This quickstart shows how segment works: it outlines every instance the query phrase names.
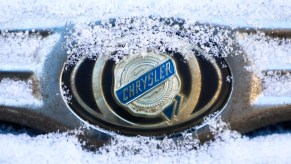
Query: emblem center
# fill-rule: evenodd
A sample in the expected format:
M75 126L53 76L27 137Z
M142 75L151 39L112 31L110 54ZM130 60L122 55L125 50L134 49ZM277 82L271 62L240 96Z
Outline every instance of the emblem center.
M121 62L117 64L114 70L115 88L114 94L119 103L127 109L134 115L145 116L151 117L159 115L165 108L171 104L180 90L181 84L180 80L177 73L175 63L173 59L169 56L165 55L159 55L150 53L146 56L132 57Z

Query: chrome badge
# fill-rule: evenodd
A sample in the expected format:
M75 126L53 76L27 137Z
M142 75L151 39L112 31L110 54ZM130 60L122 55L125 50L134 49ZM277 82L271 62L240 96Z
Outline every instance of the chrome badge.
M115 90L114 94L119 103L127 109L131 113L136 116L151 117L155 117L158 115L163 115L167 119L171 120L174 112L174 108L179 102L173 100L182 98L176 98L176 97L180 90L181 84L178 73L177 73L175 64L173 60L170 56L164 55L156 55L151 53L144 57L140 56L141 57L132 58L121 62L116 65L114 71L114 78L115 82L114 89ZM176 104L171 104L174 102ZM171 109L167 109L167 107Z
M94 125L125 134L132 135L157 135L173 133L201 124L204 117L215 112L222 110L230 94L232 84L226 78L231 75L226 62L223 58L208 57L208 59L203 58L203 55L193 55L186 60L182 54L178 53L170 52L158 54L151 52L147 52L144 56L137 54L123 57L118 63L101 57L94 60L83 58L75 66L69 66L67 71L63 69L62 78L62 83L66 85L72 97L71 101L67 103L70 110L81 119ZM200 53L202 52L199 48L192 53Z

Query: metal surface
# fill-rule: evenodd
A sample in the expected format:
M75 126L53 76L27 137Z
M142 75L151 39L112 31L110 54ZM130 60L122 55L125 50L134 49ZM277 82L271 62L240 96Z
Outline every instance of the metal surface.
M72 99L68 104L69 109L84 121L89 121L90 124L100 126L106 129L130 135L158 135L169 134L183 130L198 125L202 122L204 117L217 111L221 111L231 91L231 82L226 81L227 77L231 75L227 67L227 63L222 59L212 57L208 56L208 60L202 57L191 55L188 60L182 60L185 54L173 53L158 54L148 51L146 56L136 55L130 55L125 57L118 63L100 57L95 61L84 58L75 65L63 70L62 81L72 92ZM193 46L193 50L197 53L205 53L199 48Z
M67 57L66 51L62 47L64 42L65 28L53 28L48 31L39 31L41 45L35 50L33 54L38 59L37 66L33 63L32 64L20 65L14 63L5 65L0 65L0 80L7 78L17 80L28 81L32 81L33 92L30 93L33 98L21 101L12 97L6 98L3 94L0 98L0 120L21 124L47 132L57 131L59 130L64 131L79 128L83 126L85 120L89 122L90 126L86 134L88 136L93 136L94 140L103 142L110 138L110 134L99 128L95 128L94 125L100 125L106 129L126 131L122 128L109 125L102 120L112 119L109 121L119 125L119 123L128 127L137 125L130 123L117 115L112 114L112 109L108 107L102 95L102 91L98 87L100 81L93 80L96 104L100 104L100 109L105 116L97 113L79 99L76 91L72 91L77 100L81 102L81 108L86 110L73 110L75 114L70 111L71 106L64 101L60 90L62 69ZM248 132L257 128L282 121L291 120L291 97L265 96L261 94L264 89L261 79L254 73L246 70L244 66L251 64L244 59L244 55L225 58L232 75L232 91L226 103L223 107L223 111L221 115L224 121L229 122L232 129L237 130L243 133ZM267 34L271 33L271 38L280 35L280 37L291 37L291 30L284 29L283 33L272 33L272 31L280 31L280 29L261 29ZM207 138L209 132L207 126L203 126L195 132L202 138ZM191 100L193 104L189 103L192 107L196 105L198 91L193 91L193 95L186 98L184 101ZM233 35L235 42L232 47L237 51L241 51L246 54L237 41L240 35ZM195 78L191 80L194 86L199 87L199 72L193 72ZM94 76L102 73L102 69L107 69L103 66L99 69L94 69ZM174 132L194 126L189 122L186 126L173 130ZM251 30L233 29L234 32L243 33L249 33ZM191 70L197 70L194 62L190 64ZM26 38L31 38L36 35L30 33ZM289 72L290 68L286 69L286 67L280 71ZM97 64L102 65L103 60L97 60ZM106 112L111 114L110 116L117 116L115 117L106 117ZM267 67L265 71L273 69ZM180 116L185 118L187 114ZM136 130L133 134L139 132ZM276 70L280 70L279 66ZM75 78L73 76L68 79ZM95 118L99 118L97 122ZM180 119L177 122L178 125ZM159 134L154 132L153 134Z

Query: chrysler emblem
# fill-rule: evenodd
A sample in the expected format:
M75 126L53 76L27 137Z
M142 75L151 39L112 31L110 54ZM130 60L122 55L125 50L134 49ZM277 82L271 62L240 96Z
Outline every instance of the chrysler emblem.
M177 73L175 64L173 60L170 56L164 55L157 55L150 53L147 56L143 57L142 56L128 59L124 61L120 62L115 66L114 73L114 90L115 90L114 94L118 102L134 115L138 116L149 117L154 117L160 114L164 116L168 119L172 119L174 111L173 107L178 105L171 105L175 99L180 90L181 84L178 73ZM172 109L166 109L169 105Z
M134 135L157 135L175 132L192 127L201 123L204 117L217 111L221 111L230 94L232 82L226 82L226 77L230 76L230 72L224 59L211 57L205 59L199 55L191 55L186 61L183 54L173 52L159 53L149 52L144 55L138 54L125 56L118 62L100 57L95 60L91 60L86 58L81 59L76 65L69 67L67 71L63 71L62 78L62 82L67 86L72 96L72 101L67 103L70 109L83 120L97 126L125 134ZM202 52L197 46L193 53L200 53Z

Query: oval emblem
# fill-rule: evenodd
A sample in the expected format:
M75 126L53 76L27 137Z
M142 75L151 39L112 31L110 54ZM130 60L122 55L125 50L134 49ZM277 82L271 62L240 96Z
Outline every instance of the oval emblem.
M231 90L231 82L227 82L225 77L230 76L229 68L225 67L227 64L224 59L211 57L206 60L200 55L192 55L187 61L181 53L171 53L171 52L159 54L148 51L146 56L138 55L139 54L127 56L117 63L113 61L102 58L97 58L96 61L85 58L81 60L74 66L70 66L67 71L63 71L62 77L62 81L69 89L72 95L72 100L68 104L69 108L83 120L91 124L100 126L107 129L131 135L159 135L167 133L172 133L198 125L202 122L204 117L214 112L222 110L224 105L227 100ZM197 53L202 52L197 47Z

